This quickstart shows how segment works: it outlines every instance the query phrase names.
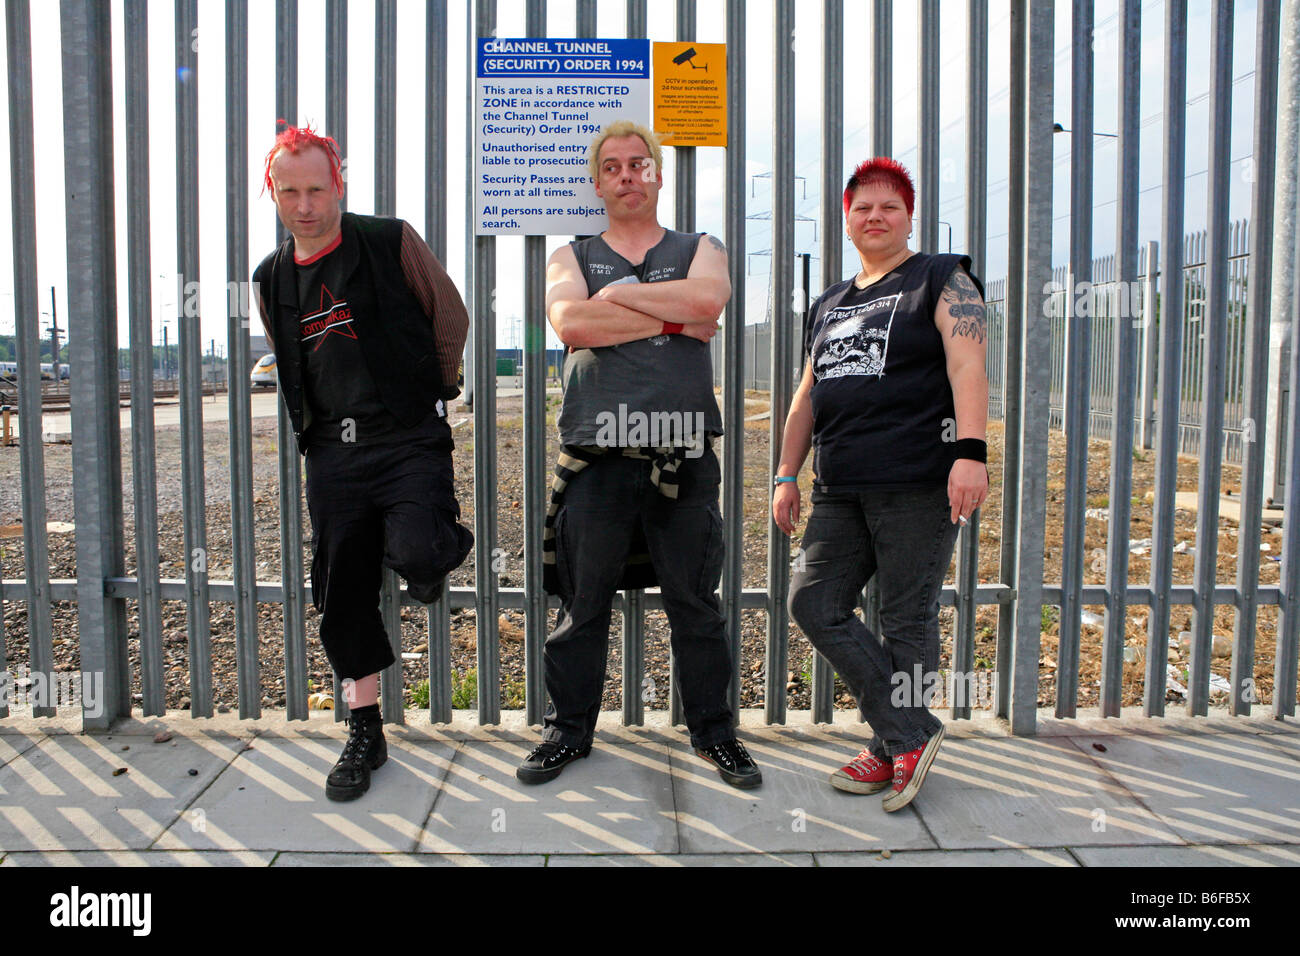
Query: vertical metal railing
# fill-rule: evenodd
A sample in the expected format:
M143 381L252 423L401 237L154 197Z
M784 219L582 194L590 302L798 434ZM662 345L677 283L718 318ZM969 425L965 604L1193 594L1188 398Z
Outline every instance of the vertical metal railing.
M1005 330L1003 374L1004 443L1002 483L1002 538L999 559L999 581L1018 581L1020 495L1019 490L1022 414L1021 351L1025 336L1025 192L1021 185L1025 182L1027 19L1026 0L1012 0L1009 15L1010 79L1009 83L1008 212L1008 262L1004 302ZM1005 719L1011 715L1013 659L1017 619L1015 602L1004 602L999 608L995 658L997 689L994 714Z
M695 230L696 166L696 148L691 146L674 146L675 178L675 230L692 234ZM696 0L676 0L676 40L689 41L695 39L696 23ZM669 710L671 723L675 725L684 724L685 720L676 655L670 650ZM639 609L634 611L629 605L629 613L641 617ZM733 661L734 668L739 669L740 661L738 657Z
M999 605L997 710L1021 734L1035 729L1041 605L1056 600L1062 608L1056 706L1060 716L1076 713L1080 611L1089 604L1106 606L1101 708L1118 715L1126 605L1149 604L1144 707L1163 713L1171 605L1194 608L1190 712L1209 709L1210 627L1219 604L1235 606L1230 709L1250 714L1261 605L1280 604L1272 709L1279 716L1294 711L1298 618L1288 601L1300 591L1300 535L1286 527L1281 585L1259 584L1259 523L1270 480L1268 435L1285 420L1277 447L1293 461L1294 388L1275 397L1264 368L1276 359L1280 324L1296 321L1293 261L1294 129L1296 0L1262 9L1256 20L1253 196L1250 222L1226 220L1232 3L1215 7L1209 233L1182 235L1187 37L1185 2L1170 0L1166 17L1163 268L1154 242L1139 250L1135 225L1139 6L1126 0L1119 13L1122 58L1117 253L1091 258L1092 64L1089 44L1073 42L1071 256L1048 294L1051 207L1052 29L1050 3L1011 4L1008 280L987 281L990 416L1004 419L1002 538L997 585L978 583L978 523L961 533L956 586L943 594L957 609L952 662L959 674L972 667L975 613L981 605ZM108 679L108 709L85 726L104 726L131 708L125 602L139 601L141 711L150 716L166 707L160 599L187 600L191 713L214 712L209 600L234 603L240 716L257 716L262 702L256 599L279 601L284 608L286 713L307 716L301 459L280 408L281 584L257 583L253 516L248 334L248 65L246 0L226 3L226 259L232 582L208 581L198 322L197 10L195 0L177 0L175 22L178 250L185 581L160 580L152 390L146 10L133 0L124 5L125 95L126 241L133 405L131 422L137 556L133 578L124 573L115 312L109 19L90 4L70 2L62 10L67 178L92 212L68 235L78 579L75 586L49 582L41 445L21 443L26 581L6 584L6 600L26 601L31 668L53 669L51 594L77 596L83 669ZM769 532L766 589L743 589L744 374L746 338L762 343L772 402L772 466L794 382L794 30L800 10L782 0L774 13L773 322L745 329L745 5L733 0L727 10L729 133L726 221L734 293L720 345L724 419L722 502L727 521L722 594L733 658L740 663L742 612L767 611L765 713L771 722L786 720L788 543ZM502 606L525 609L525 712L530 724L540 720L545 697L540 673L548 604L540 588L540 528L545 506L544 238L525 238L524 589L499 589L496 516L494 238L472 240L474 329L475 433L476 588L453 588L429 613L430 717L451 719L450 607L474 607L478 622L478 719L498 721L502 678L496 621ZM28 4L6 5L19 387L25 435L41 434ZM821 273L827 286L843 271L840 203L844 133L843 0L824 0ZM447 8L443 0L426 0L426 233L433 254L446 260ZM988 17L982 3L970 2L967 31L967 246L981 279L986 257ZM919 247L933 248L939 186L935 92L940 86L936 3L919 5ZM376 213L396 211L396 3L376 5ZM1084 481L1088 437L1107 437L1112 449L1105 584L1084 583ZM1149 586L1127 582L1132 447L1137 427L1157 451ZM1201 473L1194 584L1172 583L1175 465L1179 451L1198 454ZM1068 444L1060 587L1043 582L1047 429L1060 423ZM347 4L327 0L327 131L346 152ZM1225 461L1243 464L1235 586L1217 581L1218 486ZM624 595L624 721L642 721L642 614L656 596ZM276 115L296 122L297 5L276 3ZM891 4L873 3L872 89L892 92ZM695 228L694 151L677 150L676 227ZM874 95L869 126L873 153L892 152L892 102ZM816 657L811 705L815 721L833 717L833 674ZM400 587L387 575L382 609L395 649L400 651ZM402 720L401 663L385 673L385 716ZM696 4L680 0L676 37L694 40ZM646 35L646 0L629 0L628 35ZM545 36L545 1L529 0L526 31ZM578 35L596 36L595 2L578 3ZM477 0L478 36L494 32L496 3ZM1092 4L1078 0L1072 38L1091 32ZM1096 292L1087 322L1074 312L1084 282ZM0 667L8 665L14 643L0 630ZM953 717L970 716L970 702L953 699ZM739 666L730 694L739 705Z
M53 660L52 618L49 593L49 562L46 524L44 455L40 439L42 434L36 217L34 181L36 177L33 117L33 82L29 3L25 0L6 4L7 60L10 74L8 99L13 230L14 299L21 421L20 454L24 560L28 585L27 608L29 664L32 671L51 672ZM32 716L53 716L53 700L35 700ZM0 619L0 670L8 669L3 624ZM8 700L0 700L0 717L8 714Z
M499 595L496 504L497 470L496 444L493 440L496 416L496 316L495 301L496 279L496 238L491 236L475 236L475 286L473 324L475 328L474 355L477 388L474 397L474 464L475 562L477 682L477 711L480 724L496 724L500 718L499 672L500 662L498 617L500 601ZM476 0L475 30L478 37L492 36L496 26L496 0Z
M1273 239L1274 182L1276 153L1278 56L1280 11L1276 4L1263 4L1257 9L1254 153L1254 169L1250 227L1251 251L1243 349L1244 382L1241 421L1243 425L1241 503L1238 530L1236 589L1242 595L1254 595L1259 583L1260 530L1264 492L1264 437L1268 429L1266 400L1271 288L1271 246ZM1234 715L1248 715L1257 699L1254 682L1257 605L1252 599L1237 603L1234 611L1233 648L1230 670L1230 709Z
M794 111L795 56L794 45L795 13L793 0L773 0L773 73L774 105L773 118L771 368L768 488L777 472L784 421L792 398L793 271L794 263ZM767 596L764 711L768 723L785 723L789 622L786 606L789 587L789 540L776 525L769 511L766 516L768 528Z
M236 642L240 700L261 700L256 581L256 569L251 422L251 397L247 387L251 362L249 336L252 296L244 291L249 274L248 171L248 13L246 0L226 0L226 186L228 395L230 462L230 508ZM305 701L290 690L305 683L305 643L286 649L285 703L288 719L306 719Z
M1178 408L1182 358L1184 283L1184 197L1187 47L1186 0L1167 0L1165 24L1165 72L1164 95L1165 134L1162 165L1164 183L1161 242L1164 253L1158 369L1158 405L1150 577L1152 596L1149 615L1143 705L1146 716L1163 716L1167 684L1168 636L1171 611L1169 593L1172 577L1177 469Z
M1052 209L1053 9L1050 3L1029 0L1026 29L1024 150L1025 170L1024 329L1021 376L1024 406L1019 441L1021 452L1017 482L1022 509L1015 542L1018 555L1015 582L1017 597L1014 614L1015 642L1009 719L1014 733L1029 734L1035 732L1041 633L1042 580L1044 557L1047 444L1047 398L1048 394L1046 297L1043 292L1051 273L1050 248L1036 237L1050 235Z
M1300 44L1300 0L1282 0L1278 28L1280 43L1276 95L1276 154L1273 213L1275 222L1270 267L1272 291L1270 315L1279 334L1270 335L1266 395L1268 428L1260 431L1262 441L1265 497L1271 502L1282 498L1285 481L1286 392L1287 384L1287 319L1293 276L1292 250L1296 243L1297 204L1296 200L1297 164L1291 160L1295 155L1295 145L1300 139Z
M159 580L158 525L153 395L151 264L149 229L151 202L149 193L148 58L148 22L146 0L129 0L123 11L125 57L136 67L126 72L127 202L133 213L127 221L128 264L127 268L131 358L131 431L136 577L141 582L137 602L140 637L140 673L143 715L158 716L165 712L164 671Z
M1203 435L1199 456L1198 485L1203 493L1198 507L1194 574L1195 586L1188 694L1188 714L1201 717L1208 711L1211 647L1218 549L1219 494L1222 471L1221 443L1217 439L1224 421L1223 395L1225 374L1223 356L1226 345L1228 309L1228 220L1233 23L1233 0L1215 0L1211 24L1208 231L1203 319L1202 423Z
M967 7L967 104L966 181L966 247L975 274L985 281L987 205L988 19L986 5L978 0L969 0ZM957 602L951 668L956 678L950 706L953 719L970 718L973 682L964 677L973 673L981 511L976 509L958 535L956 580ZM986 355L990 345L987 335L985 341Z
M732 291L723 320L722 340L723 378L722 412L724 423L721 463L722 471L721 508L724 520L724 560L722 578L722 601L728 645L733 665L729 701L734 717L739 721L741 697L743 553L743 493L745 434L745 327L746 221L746 127L743 119L746 106L746 66L743 54L746 34L745 6L743 0L728 0L726 10L728 144L725 160L726 201L725 206L725 241L729 251L729 275ZM644 16L639 26L644 34Z
M375 170L374 215L392 217L396 212L396 173L397 6L395 0L375 0ZM381 578L380 608L384 627L395 659L383 672L381 705L385 723L404 723L404 712L401 603L401 581L393 569L384 567Z
M282 590L284 655L287 675L292 663L300 653L305 661L305 571L303 559L302 482L302 461L284 401L277 402L277 438L280 520L281 584ZM297 71L298 57L297 0L276 0L276 116L291 124L297 123ZM346 697L336 690L341 687L340 675L334 674L335 700L335 719L342 719L348 712ZM306 698L306 685L291 686L286 677L286 698L296 694ZM287 233L277 218L276 229L277 243L283 241ZM211 695L209 691L206 702L207 712L211 714Z
M65 188L79 200L66 208L70 361L77 372L70 380L72 414L76 536L78 625L82 674L103 674L104 708L98 715L87 710L83 699L83 727L105 729L117 718L130 714L130 682L123 603L105 595L105 580L122 575L124 547L118 402L113 141L113 103L111 77L111 18L108 6L86 0L70 0L60 6L64 119Z
M427 0L425 67L426 72L425 187L425 239L436 260L445 265L447 260L448 208L447 186L448 86L447 61L450 52L446 0ZM430 722L449 722L452 718L452 705L450 608L451 602L450 587L444 586L443 594L428 610L427 630L428 698Z
M842 167L842 146L844 131L844 15L843 0L824 0L823 32L822 188L821 276L823 290L840 281L843 270L841 231L829 225L839 222L843 214L842 195L844 177ZM828 660L814 649L811 653L813 658L810 706L814 722L829 723L833 720L834 700L834 672Z
M1297 439L1297 424L1300 420L1300 306L1300 245L1294 242L1296 210L1293 204L1289 235L1283 234L1282 252L1274 258L1289 257L1286 283L1274 297L1275 319L1289 323L1290 355L1285 375L1289 390L1284 412L1289 427L1285 442L1286 506L1293 515L1300 506L1300 443ZM1298 664L1300 660L1300 617L1293 602L1300 598L1300 522L1285 522L1280 604L1274 665L1272 715L1276 718L1294 715L1296 707L1296 688ZM1281 75L1290 79L1287 88L1287 99L1280 104L1280 112L1289 119L1279 140L1278 155L1285 161L1279 165L1279 183L1290 188L1278 189L1278 198L1294 202L1297 174L1296 151L1300 144L1300 34L1294 29L1300 22L1300 0L1287 0L1280 32L1284 42ZM1283 271L1275 269L1275 280L1281 287ZM1289 170L1285 178L1280 174L1283 167Z
M545 706L545 690L543 678L543 648L547 633L547 598L543 589L542 540L546 502L546 395L545 236L529 236L524 238L524 396L523 417L524 439L524 582L526 599L525 620L525 707L527 724L542 723ZM546 0L528 0L526 34L532 37L546 35Z
M178 384L181 426L182 513L186 591L186 616L191 681L198 686L205 677L210 680L212 662L208 570L202 392L202 333L199 323L198 288L201 279L199 261L197 0L176 0L174 21L176 82L176 161L177 273L176 318L178 329L180 375ZM240 717L257 717L260 711L260 694L254 693L251 700L240 694Z
M1067 444L1062 549L1062 592L1058 635L1056 717L1074 716L1077 696L1083 569L1088 446L1088 418L1091 389L1073 383L1086 382L1092 363L1092 309L1080 316L1076 307L1081 295L1092 296L1093 106L1093 50L1090 44L1073 44L1071 81L1070 260L1064 283L1063 309L1052 309L1054 326L1056 314L1065 316L1068 358L1062 363L1065 378L1061 388ZM1074 0L1072 28L1075 36L1092 34L1094 19L1093 0Z
M644 652L644 622L645 592L641 589L630 589L621 593L622 601L620 637L623 666L622 691L623 719L628 725L640 725L644 723L643 683L645 675ZM671 720L680 720L680 703L677 692L676 666L670 652L668 700ZM627 9L628 35L635 27L640 37L646 36L646 11L644 3L633 6L630 2ZM596 36L596 26L593 9L580 26L580 36ZM679 190L676 204L680 210L683 203ZM679 8L676 12L679 22L682 12ZM680 158L680 151L675 151L675 157ZM679 220L677 228L684 229Z
M1141 16L1140 0L1122 0L1120 10L1121 61L1117 235L1116 240L1116 282L1111 319L1111 363L1114 370L1112 395L1109 515L1105 580L1108 598L1103 617L1100 704L1102 716L1119 716L1122 699L1122 674L1131 523L1132 457L1138 350L1133 339L1137 317L1129 291L1136 287L1138 246L1137 230Z

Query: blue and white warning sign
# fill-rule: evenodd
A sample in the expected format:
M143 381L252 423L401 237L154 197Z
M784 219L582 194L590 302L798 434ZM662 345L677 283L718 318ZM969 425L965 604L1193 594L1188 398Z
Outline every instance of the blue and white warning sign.
M479 38L477 60L475 154L475 235L588 235L600 232L608 226L602 202L595 193L587 162L588 147L603 127L622 118L648 125L650 112L650 51L648 39Z

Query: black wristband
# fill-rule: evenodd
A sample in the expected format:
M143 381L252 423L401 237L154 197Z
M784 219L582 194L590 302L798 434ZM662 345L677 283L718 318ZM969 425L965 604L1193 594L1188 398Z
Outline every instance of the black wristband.
M955 458L972 460L987 464L987 445L985 441L971 438L966 438L955 441Z

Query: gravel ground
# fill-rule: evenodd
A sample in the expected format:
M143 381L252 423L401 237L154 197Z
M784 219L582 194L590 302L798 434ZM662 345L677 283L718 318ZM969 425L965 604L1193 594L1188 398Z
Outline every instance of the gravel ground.
M521 404L517 397L498 401L498 543L505 558L501 586L523 586ZM255 525L258 580L280 580L279 501L275 419L257 419L253 426ZM746 423L745 445L743 586L763 588L766 576L768 420ZM217 581L231 578L228 433L223 422L205 428L205 475L209 577ZM161 574L165 578L184 577L179 429L171 426L156 433ZM11 580L24 576L18 448L0 448L0 575ZM162 602L167 707L189 707L185 603ZM263 707L284 707L282 615L278 604L259 604L258 623ZM214 699L220 708L237 707L233 606L215 601L211 606ZM996 582L1001 519L1001 428L994 422L990 428L991 494L982 512L980 582ZM1050 445L1045 581L1059 581L1064 488L1065 439L1053 432ZM505 610L499 619L503 707L519 708L523 699L523 615ZM765 629L763 612L742 613L742 707L763 706ZM48 445L45 453L47 520L74 523L70 445ZM646 708L666 707L669 632L663 612L651 612L645 623L645 676L654 683ZM473 424L468 413L455 407L457 487L465 525L473 528ZM788 649L787 698L792 711L809 707L812 651L793 623ZM1135 454L1131 540L1150 538L1154 457L1148 452ZM1078 705L1098 703L1102 628L1085 624L1080 649ZM1262 704L1271 700L1276 607L1262 607L1256 639L1256 690ZM476 665L475 612L465 609L452 615L453 668L458 684ZM54 615L56 670L74 670L78 665L75 605L56 601ZM1058 613L1046 608L1040 664L1040 705L1055 704ZM1110 468L1108 443L1091 442L1087 494L1089 509L1106 508ZM4 636L9 666L27 661L25 604L5 601ZM1086 523L1087 583L1104 583L1107 521L1091 516ZM318 614L307 606L308 670L314 689L329 691L332 676L317 638ZM123 434L123 474L127 575L135 574L134 521L129 434ZM977 612L975 668L990 669L995 658L996 610L987 606ZM49 534L51 577L75 578L74 535L66 530ZM612 629L604 708L621 708L621 659L617 612ZM1236 573L1236 522L1220 519L1218 582L1233 583ZM403 650L418 653L427 650L424 609L403 608ZM1281 535L1270 528L1259 558L1261 584L1278 583ZM1124 705L1141 703L1144 663L1139 659L1124 666ZM1146 607L1128 608L1127 638L1131 646L1145 647ZM134 692L138 693L138 627L135 601L127 601ZM1179 510L1175 524L1175 540L1194 545L1196 514ZM428 674L424 660L404 662L407 697ZM1179 490L1194 490L1198 484L1194 459L1179 459ZM1147 584L1150 554L1130 556L1129 581ZM1174 642L1192 624L1190 607L1174 607L1170 635ZM1191 583L1193 554L1177 553L1174 560L1175 583ZM1233 608L1220 605L1215 616L1214 633L1231 637ZM953 614L946 608L940 614L944 638L943 667L948 668ZM474 586L473 557L450 577L453 586ZM748 416L766 410L766 394L752 392L747 401ZM1224 466L1224 489L1239 489L1239 468ZM1214 659L1213 673L1228 677L1228 657ZM852 702L837 682L836 707L852 708ZM1171 663L1185 668L1186 650L1171 650ZM457 706L470 706L471 681L457 697ZM557 444L552 426L547 459L553 459ZM807 508L809 468L801 478ZM304 567L310 564L309 548L304 543ZM1087 611L1100 617L1105 609L1091 606Z

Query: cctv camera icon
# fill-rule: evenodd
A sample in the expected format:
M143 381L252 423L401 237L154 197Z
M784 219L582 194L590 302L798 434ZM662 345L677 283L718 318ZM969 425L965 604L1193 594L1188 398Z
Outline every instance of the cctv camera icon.
M676 65L688 65L693 69L704 69L707 73L707 63L703 66L698 66L691 61L697 54L696 48L691 47L674 57L672 62Z

